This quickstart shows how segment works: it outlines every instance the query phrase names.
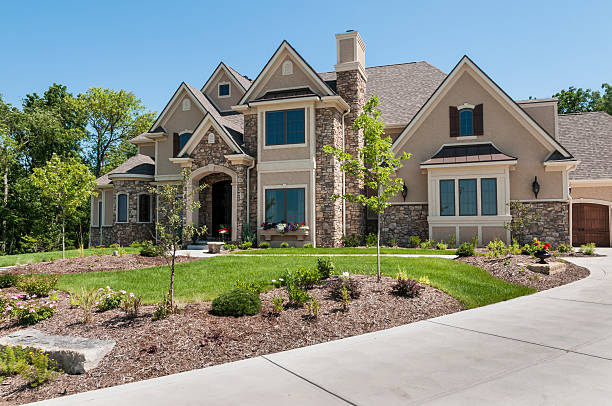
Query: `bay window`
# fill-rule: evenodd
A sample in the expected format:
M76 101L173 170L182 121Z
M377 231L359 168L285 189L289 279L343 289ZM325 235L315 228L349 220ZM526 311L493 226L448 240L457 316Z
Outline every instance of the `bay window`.
M481 215L498 215L497 206L497 180L494 178L481 178Z
M440 180L440 216L455 216L455 180Z
M305 222L305 188L283 188L281 189L267 189L265 192L265 221L274 223L283 222L290 222L301 223Z
M459 216L477 216L477 184L476 179L459 179Z
M470 178L462 179L445 179L439 180L439 216L456 216L456 205L458 205L458 216L498 216L498 201L497 178Z

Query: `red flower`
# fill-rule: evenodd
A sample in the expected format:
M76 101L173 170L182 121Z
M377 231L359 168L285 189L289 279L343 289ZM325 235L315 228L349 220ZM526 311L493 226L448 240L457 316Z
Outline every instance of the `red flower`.
M539 245L539 242L534 242L534 245L537 246Z
M544 243L547 248L550 248L552 246L548 243Z

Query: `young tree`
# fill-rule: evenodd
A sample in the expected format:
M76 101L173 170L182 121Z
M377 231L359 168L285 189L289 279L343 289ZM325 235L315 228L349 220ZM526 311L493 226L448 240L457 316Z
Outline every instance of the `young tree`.
M403 166L402 160L409 159L410 155L405 152L396 158L391 149L392 141L390 137L383 136L385 125L379 119L382 113L376 109L379 103L378 98L373 94L365 105L363 111L355 121L353 127L357 130L363 130L364 138L364 146L357 149L357 156L353 156L339 148L324 145L324 151L340 161L341 168L347 175L355 177L363 181L365 188L377 192L371 197L365 190L360 194L346 193L342 195L333 194L332 199L341 198L354 203L359 203L377 214L378 219L377 234L377 277L379 282L381 277L380 260L380 234L381 216L390 204L389 200L396 195L402 189L403 183L402 179L394 177L395 172Z
M159 248L166 259L170 272L170 285L168 294L170 299L170 312L174 312L174 283L176 252L180 245L191 239L195 233L204 234L207 226L197 227L185 219L185 214L199 208L200 204L198 194L206 185L195 187L189 183L191 170L187 168L182 171L181 181L177 183L169 183L150 188L150 192L158 196L158 207L159 219L156 223L157 238Z
M84 94L80 94L76 100L76 108L86 116L88 125L94 131L87 134L85 144L86 152L95 176L99 177L104 169L114 169L108 167L107 156L111 151L118 151L121 144L126 143L131 138L147 130L154 123L155 112L145 112L145 107L133 93L122 90L118 91L92 87L87 90Z
M43 168L34 168L33 172L31 176L31 181L34 186L40 189L43 196L51 200L57 206L62 222L62 258L65 258L65 226L66 218L73 213L86 201L94 194L94 189L96 185L94 176L89 171L88 167L73 157L63 160L61 160L55 153Z

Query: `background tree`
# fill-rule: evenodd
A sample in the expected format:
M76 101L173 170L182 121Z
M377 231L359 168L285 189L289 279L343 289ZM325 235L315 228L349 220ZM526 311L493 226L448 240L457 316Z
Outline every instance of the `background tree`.
M191 170L187 168L182 171L180 183L168 183L151 188L150 193L158 195L158 218L163 220L156 222L157 239L159 248L166 259L170 272L169 301L170 309L167 309L169 314L174 311L174 283L176 252L180 245L190 240L195 233L202 234L206 233L206 226L196 227L184 218L184 214L200 208L198 194L206 185L194 187L189 181Z
M31 181L34 186L40 189L43 196L51 200L59 210L59 214L62 221L62 258L65 258L65 226L66 218L77 210L84 202L88 201L96 186L95 179L89 171L88 167L73 157L63 160L54 154L49 162L43 168L35 168L31 177Z
M604 111L612 115L612 86L604 82L600 88L604 89L600 92L595 90L578 88L571 86L566 90L562 90L552 96L558 98L558 110L559 114L599 111Z
M341 198L354 203L359 203L377 214L377 277L379 282L381 277L380 260L380 236L381 216L390 204L389 200L401 190L403 185L403 179L393 177L397 170L403 166L402 160L409 159L410 155L404 152L397 159L391 149L392 141L390 137L383 136L385 125L379 119L382 113L376 109L379 103L378 98L373 94L365 105L361 114L356 119L353 127L357 130L363 130L364 138L364 147L357 149L357 156L353 156L339 148L324 145L324 151L339 160L341 164L341 170L347 174L363 181L365 188L376 192L375 196L365 192L358 194L346 193L342 195L332 195L333 199Z
M123 151L126 156L113 159L113 165L128 158L135 153L135 149L120 145L127 144L129 139L147 130L153 124L156 112L145 112L145 107L135 95L122 89L118 91L93 87L77 97L75 105L77 110L86 117L88 126L91 130L86 135L84 144L86 157L89 162L96 177L113 169L109 162L109 153L113 152L117 154Z

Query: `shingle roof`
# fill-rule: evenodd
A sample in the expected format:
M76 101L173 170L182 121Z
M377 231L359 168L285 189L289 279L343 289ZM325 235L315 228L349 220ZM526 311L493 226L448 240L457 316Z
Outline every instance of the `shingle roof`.
M124 162L119 166L108 173L96 179L98 186L109 184L111 182L108 176L114 174L130 174L149 175L153 176L155 172L155 162L151 157L141 154L137 154Z
M230 71L242 86L247 90L249 89L252 83L252 81L245 76L241 74L231 67L229 65L225 64L225 65Z
M612 178L612 116L604 112L589 112L585 113L566 114L558 116L558 141L571 152L574 157L580 161L576 170L569 173L570 179L591 179Z
M481 144L448 145L444 146L431 158L420 165L457 164L479 162L488 162L514 160L517 159L500 151L491 143L484 143Z
M254 100L257 101L283 99L299 97L310 96L316 96L316 93L308 87L302 87L304 88L282 90L276 91L271 91L267 92L262 96Z
M447 75L442 71L426 62L422 61L401 64L377 66L366 68L367 79L366 88L367 98L376 93L380 102L380 109L383 113L381 119L387 124L405 124L409 122L442 82ZM336 81L336 72L318 73L324 81Z

